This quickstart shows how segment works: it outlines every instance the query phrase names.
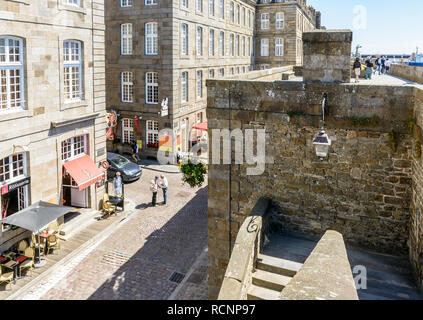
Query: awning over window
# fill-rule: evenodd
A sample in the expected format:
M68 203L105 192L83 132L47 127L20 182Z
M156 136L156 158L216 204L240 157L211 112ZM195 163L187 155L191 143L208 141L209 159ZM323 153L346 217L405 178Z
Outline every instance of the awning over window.
M98 168L92 159L87 155L76 159L65 163L63 165L66 170L70 175L76 183L79 191L81 191L93 184L101 180L104 176L104 172Z
M203 122L199 124L193 126L193 129L196 129L202 131L208 131L208 127L207 122Z

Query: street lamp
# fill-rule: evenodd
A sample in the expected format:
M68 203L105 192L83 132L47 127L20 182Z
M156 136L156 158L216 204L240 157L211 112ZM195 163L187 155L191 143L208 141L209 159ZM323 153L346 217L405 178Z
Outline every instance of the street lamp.
M315 148L317 156L322 159L327 157L329 153L329 148L331 144L331 141L326 133L325 134L324 127L325 106L327 98L327 93L324 93L322 104L322 128L318 134L313 141L313 144Z

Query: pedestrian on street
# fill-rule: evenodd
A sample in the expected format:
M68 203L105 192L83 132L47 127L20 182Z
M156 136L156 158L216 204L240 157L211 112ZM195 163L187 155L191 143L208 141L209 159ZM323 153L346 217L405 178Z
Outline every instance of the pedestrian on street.
M162 174L160 177L159 187L163 190L163 204L166 205L167 203L167 198L168 182L167 178Z
M139 163L139 159L138 155L139 149L138 144L134 141L131 142L132 153L132 157L137 164Z
M117 172L116 175L113 180L113 186L115 194L115 196L122 197L122 182L121 173L119 172Z
M355 76L356 78L355 83L359 83L359 77L361 73L361 69L362 65L361 64L360 59L361 58L357 57L354 63L353 67L354 73L355 71Z
M150 190L152 193L152 206L155 207L156 205L157 200L158 182L158 176L155 177L155 178L151 180Z
M372 79L373 67L373 63L371 62L371 58L370 56L366 59L365 64L366 66L365 79L369 79L370 80Z
M179 146L177 149L176 156L177 160L177 164L179 164L182 157L182 156Z

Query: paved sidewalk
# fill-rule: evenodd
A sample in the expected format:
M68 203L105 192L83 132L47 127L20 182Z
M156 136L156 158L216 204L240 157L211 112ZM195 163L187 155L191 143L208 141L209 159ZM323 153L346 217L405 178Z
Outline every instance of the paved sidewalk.
M81 245L72 252L73 256L55 262L58 267L46 269L47 273L20 292L14 295L12 299L69 300L113 300L168 299L177 288L186 287L179 292L178 299L207 299L207 256L202 255L207 243L207 187L192 189L181 184L181 174L167 175L169 183L168 197L169 205L150 206L151 196L149 189L149 182L156 173L147 169L140 180L126 186L126 198L134 201L134 209L130 213L122 214L116 218L112 216L109 221L118 220L117 224L103 232L99 230L83 231L86 244ZM97 222L90 225L87 229L100 228ZM158 201L162 201L162 195L159 191Z

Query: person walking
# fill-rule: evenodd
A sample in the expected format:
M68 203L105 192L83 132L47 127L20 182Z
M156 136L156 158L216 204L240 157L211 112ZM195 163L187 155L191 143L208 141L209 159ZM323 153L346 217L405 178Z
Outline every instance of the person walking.
M177 164L179 164L181 160L182 156L179 146L177 149L176 156L177 160Z
M151 180L150 189L150 190L152 193L152 206L155 207L157 202L158 183L158 176L155 177L155 178Z
M385 63L386 70L386 74L390 74L389 73L391 62L389 59L390 58L388 58Z
M376 61L378 74L381 75L382 60L380 56L379 56Z
M162 174L160 177L159 187L163 190L163 204L166 205L167 203L167 198L168 182L167 178Z
M355 83L359 83L359 77L361 73L361 69L362 65L361 64L360 59L361 58L357 57L354 63L353 68L355 75Z
M386 73L385 72L386 65L385 64L386 60L385 57L382 57L381 62L381 66L382 74Z
M140 160L139 159L138 155L139 149L138 144L134 141L131 142L132 153L132 157L137 164L138 164Z
M113 180L113 186L115 194L115 196L120 197L122 197L122 182L121 173L119 172L117 172L116 175Z
M371 63L371 58L370 56L366 59L365 64L366 66L365 79L371 80L372 79L373 67L374 67L372 61Z

